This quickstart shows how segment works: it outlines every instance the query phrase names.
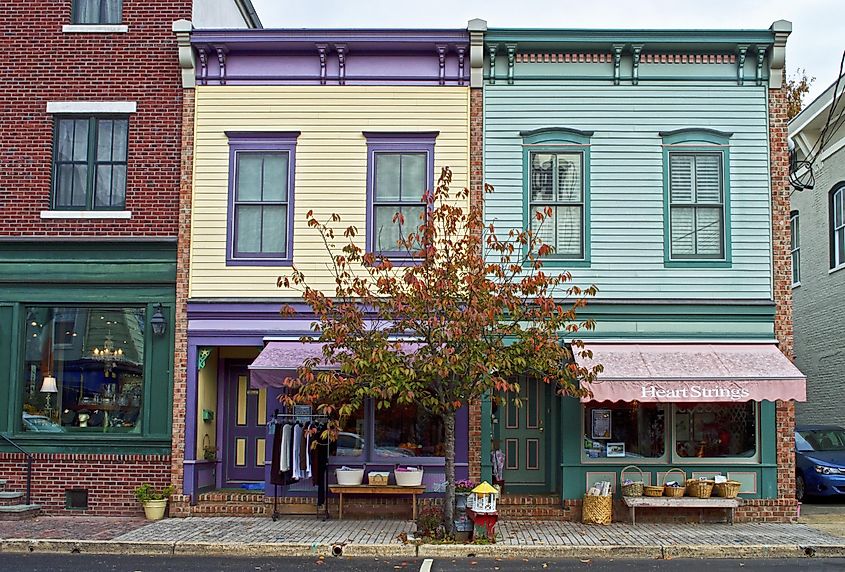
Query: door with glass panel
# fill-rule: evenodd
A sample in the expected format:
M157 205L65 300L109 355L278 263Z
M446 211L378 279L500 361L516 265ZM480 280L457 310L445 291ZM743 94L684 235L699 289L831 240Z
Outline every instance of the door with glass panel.
M246 482L262 482L265 478L265 454L267 447L267 388L257 389L250 388L248 369L244 366L230 368L228 377L226 435L224 456L225 460L224 480L226 484L234 484Z
M505 456L504 475L507 492L544 492L549 490L550 483L547 475L548 465L548 448L546 428L549 413L547 408L550 401L547 395L548 385L540 381L521 379L519 393L507 394L500 425L500 446Z

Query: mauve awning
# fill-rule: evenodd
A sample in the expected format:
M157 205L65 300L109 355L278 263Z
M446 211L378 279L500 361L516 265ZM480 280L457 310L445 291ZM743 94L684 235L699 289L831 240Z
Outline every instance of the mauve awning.
M250 384L253 388L272 387L283 387L283 382L286 377L295 375L297 370L307 358L323 358L322 348L324 344L319 342L285 341L272 341L267 343L259 355L249 366L250 374Z
M587 368L600 363L604 368L595 382L582 385L592 392L592 397L583 397L582 401L702 402L722 402L791 400L806 401L806 380L804 375L786 358L774 344L671 344L659 343L647 344L590 342L584 344L593 354L592 360L575 355L576 363Z

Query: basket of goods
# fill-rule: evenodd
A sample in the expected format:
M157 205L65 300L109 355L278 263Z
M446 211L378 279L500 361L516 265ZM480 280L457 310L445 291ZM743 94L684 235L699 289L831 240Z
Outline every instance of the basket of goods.
M380 472L372 471L367 474L368 478L368 484L372 486L383 486L388 484L389 472Z
M398 486L421 486L423 475L423 469L415 467L398 467L394 472L395 479Z
M664 490L664 485L645 485L643 488L643 492L644 496L649 497L659 497L663 496Z
M702 499L710 498L714 487L715 481L704 478L697 479L691 479L686 482L686 493L688 496Z
M354 468L343 466L343 467L336 469L336 476L337 484L343 486L357 486L362 484L364 473L364 468Z
M599 524L603 525L610 524L612 520L612 498L610 488L610 482L606 481L601 481L592 485L583 498L582 513L582 522L586 524Z
M736 498L739 493L741 486L740 482L733 480L727 480L724 482L717 482L714 486L714 494L717 496L732 499Z
M639 479L623 479L621 486L621 490L622 496L635 497L639 497L643 496L644 490L644 475L642 470L638 466L630 465L623 468L620 474L620 477L624 478L625 472L629 470L634 470L639 472Z
M663 480L664 488L664 496L675 498L679 498L684 496L686 489L686 474L680 468L672 468L664 474ZM669 480L668 478L673 473L680 473L682 479L678 480Z

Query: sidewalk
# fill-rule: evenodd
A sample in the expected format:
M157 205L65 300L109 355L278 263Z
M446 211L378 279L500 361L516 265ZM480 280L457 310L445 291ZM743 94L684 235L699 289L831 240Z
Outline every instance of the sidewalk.
M808 525L748 524L642 524L635 526L619 523L604 527L554 521L508 521L499 524L496 545L415 544L401 541L415 529L411 521L371 520L322 521L311 517L285 517L274 523L268 518L224 517L193 517L148 523L140 519L83 517L43 517L30 521L0 522L0 552L62 552L160 554L328 556L339 552L346 556L412 557L485 557L657 558L826 557L845 557L845 539L818 530Z

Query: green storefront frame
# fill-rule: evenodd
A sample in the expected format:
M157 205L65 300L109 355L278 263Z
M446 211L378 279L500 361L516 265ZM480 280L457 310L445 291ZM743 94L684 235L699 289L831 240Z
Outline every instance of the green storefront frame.
M87 240L54 242L43 240L10 240L0 242L0 383L9 390L0 393L0 432L10 435L20 446L31 452L113 454L170 454L171 442L175 329L176 244L174 240ZM144 336L146 347L143 367L144 381L141 431L137 434L43 433L23 432L20 421L23 404L23 369L26 308L30 306L78 307L93 306L100 308L142 307L150 317L160 303L166 322L165 334L153 336L150 320L146 320ZM4 443L0 450L11 451L10 447Z

